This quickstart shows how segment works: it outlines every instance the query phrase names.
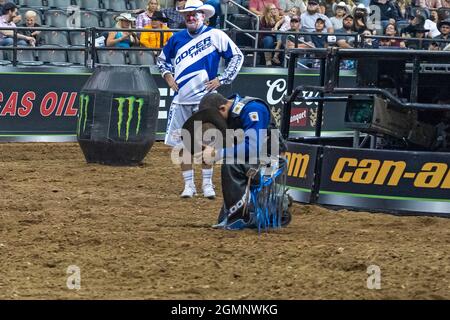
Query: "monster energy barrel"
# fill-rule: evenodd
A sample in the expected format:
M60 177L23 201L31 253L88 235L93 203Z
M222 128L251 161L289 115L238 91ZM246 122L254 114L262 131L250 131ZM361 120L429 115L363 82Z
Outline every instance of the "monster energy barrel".
M77 128L77 139L88 163L98 163L112 165L136 165L140 163L150 150L155 140L159 103L159 90L150 73L149 68L128 66L98 66L80 91Z

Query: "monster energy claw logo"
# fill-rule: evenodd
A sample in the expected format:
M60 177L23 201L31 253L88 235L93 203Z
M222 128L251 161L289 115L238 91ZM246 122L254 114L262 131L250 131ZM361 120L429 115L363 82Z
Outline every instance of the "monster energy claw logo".
M144 104L144 99L142 98L137 99L133 96L128 97L123 97L115 98L118 102L118 124L117 122L118 137L121 137L121 132L123 120L123 111L126 100L128 103L128 115L126 123L126 134L125 138L128 142L131 122L133 118L134 106L135 108L135 102L139 103L138 104L138 116L136 128L135 132L136 136L139 133L141 120L141 114L142 108Z
M84 133L85 129L86 129L87 113L89 102L89 96L81 93L80 97L79 102L80 100L80 106L78 112L78 117L77 134L79 137L80 133L81 125Z

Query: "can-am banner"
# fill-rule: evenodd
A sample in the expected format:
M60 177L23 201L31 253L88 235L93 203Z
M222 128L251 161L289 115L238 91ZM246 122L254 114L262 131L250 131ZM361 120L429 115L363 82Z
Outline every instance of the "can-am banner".
M13 68L0 68L0 136L31 136L66 135L75 136L77 128L77 112L81 104L79 93L91 73L90 69L74 68L47 68L43 69ZM277 73L268 73L263 69L252 69L252 72L242 71L231 85L223 86L219 91L227 96L237 92L242 96L252 96L260 98L268 102L277 121L281 119L282 98L286 94L287 84L287 75L281 70ZM294 104L291 114L291 136L313 135L316 122L316 102L303 102ZM350 131L344 125L345 104L335 102L325 106L322 130L324 134L337 134ZM172 92L158 73L152 73L159 88L160 98L157 133L160 139L164 134L166 129L167 114L173 97ZM296 75L296 84L318 84L319 76L315 70L309 72ZM353 86L355 77L351 75L341 77L341 85ZM318 92L302 92L306 96L316 96Z

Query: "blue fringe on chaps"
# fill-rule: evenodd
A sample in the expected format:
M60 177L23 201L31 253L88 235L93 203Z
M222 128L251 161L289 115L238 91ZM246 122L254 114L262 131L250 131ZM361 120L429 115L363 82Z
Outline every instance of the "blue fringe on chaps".
M272 165L265 166L259 165L235 164L223 164L221 170L222 189L224 202L218 218L218 224L213 227L225 229L234 230L246 228L258 228L258 230L267 230L271 228L278 228L289 223L291 218L288 207L290 205L288 197L286 193L286 173L287 163L284 158L279 158L277 162ZM249 175L251 180L249 185Z

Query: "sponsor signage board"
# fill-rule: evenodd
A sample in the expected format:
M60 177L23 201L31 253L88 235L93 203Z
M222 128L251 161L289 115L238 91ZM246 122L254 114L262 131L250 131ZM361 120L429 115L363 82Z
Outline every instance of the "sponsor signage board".
M354 149L335 147L323 147L323 157L318 198L318 204L342 206L372 210L386 210L394 212L414 212L427 213L435 215L450 215L450 158L447 153L380 150Z

